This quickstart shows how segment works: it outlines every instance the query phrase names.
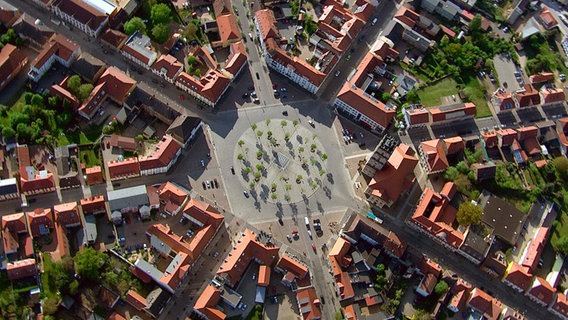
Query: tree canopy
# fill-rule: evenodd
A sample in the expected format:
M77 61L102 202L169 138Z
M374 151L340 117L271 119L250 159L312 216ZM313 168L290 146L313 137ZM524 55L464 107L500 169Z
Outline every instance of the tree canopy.
M127 35L131 35L138 31L142 33L146 33L146 25L140 17L133 17L133 18L127 21L124 25L124 30Z
M172 14L171 10L167 4L163 3L158 3L160 4L156 4L151 7L151 20L153 25L164 24L165 24L171 21L172 15Z
M552 164L559 176L563 178L568 177L568 159L565 157L561 156L556 158L552 161Z
M471 202L467 201L462 203L459 207L457 214L457 220L460 225L467 226L474 225L478 224L481 220L482 213L482 209Z
M153 37L155 41L159 43L163 43L168 40L170 32L168 26L164 24L158 24L153 27L151 32Z
M74 259L76 266L77 273L82 276L94 280L98 279L100 269L104 266L108 259L106 255L90 247L88 247L83 250L77 253Z
M440 296L447 292L447 291L449 287L447 283L443 280L440 280L436 285L434 289L434 293L438 296Z
M568 255L568 236L561 236L556 245L557 249L562 253L565 255Z

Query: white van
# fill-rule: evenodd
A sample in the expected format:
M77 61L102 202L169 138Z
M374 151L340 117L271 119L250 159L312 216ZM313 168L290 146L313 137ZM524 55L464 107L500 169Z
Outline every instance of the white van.
M374 18L372 21L372 26L373 26L377 23L378 19L379 18Z
M304 218L306 226L309 230L310 226L310 222L308 218L309 217L306 217Z

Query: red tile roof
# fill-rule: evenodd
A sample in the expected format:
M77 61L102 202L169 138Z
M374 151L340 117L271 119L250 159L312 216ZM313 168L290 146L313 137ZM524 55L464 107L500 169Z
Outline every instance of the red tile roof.
M2 230L4 231L8 230L14 233L22 233L27 231L27 225L25 215L24 213L15 213L11 214L2 216Z
M472 292L470 300L468 301L468 305L479 312L482 313L485 318L489 320L497 320L501 314L502 308L502 303L498 300L483 291L478 288L474 288Z
M31 237L37 237L42 235L42 231L47 232L54 228L54 224L52 212L51 208L41 209L39 208L32 211L26 213L30 230Z
M568 301L565 294L561 292L560 291L557 295L555 303L550 307L555 311L566 317L568 317Z
M401 6L399 10L397 12L394 17L404 24L411 28L413 28L420 17L420 15L412 10L404 6Z
M38 270L35 259L27 259L23 260L15 261L7 264L7 273L9 281L14 281L37 275L38 274Z
M529 126L527 127L520 127L516 129L518 135L517 137L520 142L521 142L526 139L529 138L537 137L538 133L538 128L535 126Z
M296 300L298 301L299 309L301 315L303 320L317 319L321 319L321 315L320 304L316 290L312 286L307 288L301 288L296 291Z
M407 114L408 114L410 121L409 120L409 125L413 125L427 123L430 121L429 116L430 118L430 113L424 108L419 108L416 107L412 108L406 108L404 109Z
M557 25L559 23L547 7L544 7L541 12L539 16L541 21L542 21L546 28L549 29Z
M476 105L470 102L465 102L467 103L452 105L454 106L447 106L432 108L428 109L432 117L432 122L444 121L446 120L453 119L455 115L466 116L475 116L476 112Z
M166 182L159 187L157 191L160 199L167 202L171 202L177 206L181 206L189 196L187 192L176 185L170 182Z
M298 279L302 279L306 277L308 274L308 268L304 265L288 256L287 254L283 254L277 264L277 268L278 267L288 272L292 272Z
M542 96L543 104L553 103L565 101L566 99L565 95L564 90L563 88L543 88L541 91Z
M438 237L450 245L455 248L459 248L463 242L465 237L463 233L456 229L456 220L457 210L451 205L447 199L437 194L431 188L426 188L410 221L418 225L423 229L434 236Z
M113 134L114 135L111 135L110 139L107 140L111 147L117 147L127 151L136 151L137 145L137 144L135 139L131 137L121 136Z
M223 222L224 218L219 212L219 211L207 203L199 201L195 199L190 199L185 206L183 210L184 214L188 215L200 222L204 225L212 225L216 229Z
M140 175L140 166L138 162L138 158L134 157L132 158L128 158L121 161L116 160L107 162L109 173L110 179L123 178L131 176L136 176Z
M459 152L464 150L465 146L465 142L461 136L455 136L457 137L453 137L444 139L444 142L446 145L447 154L451 155Z
M54 205L53 210L54 211L55 221L64 226L72 225L81 223L81 218L80 220L77 202L70 202L66 203Z
M278 255L279 247L269 247L255 240L256 234L247 229L242 233L240 238L226 257L216 273L222 276L225 276L228 284L234 286L240 279L253 258L265 265L272 265Z
M266 287L269 285L270 281L271 270L270 266L262 265L259 267L259 271L257 285L260 286Z
M89 117L92 117L106 97L108 97L121 104L123 103L136 86L136 81L127 75L119 69L115 67L108 67L99 79L96 86L80 108L79 111Z
M100 26L108 17L102 12L91 6L87 3L80 0L56 0L52 3L52 7L56 7L67 15L72 16L76 20L83 24L89 26L93 30L97 30Z
M446 169L449 165L448 158L447 160L445 145L442 139L435 139L422 142L420 145L423 151L423 155L426 159L430 172L435 172Z
M149 235L153 235L157 237L161 241L168 246L175 252L182 252L188 254L191 261L193 261L198 257L194 257L189 244L184 237L176 234L172 231L168 225L158 224L154 224L147 229L146 233Z
M22 69L28 62L28 58L26 54L22 51L16 47L11 44L7 43L0 51L0 90L6 86Z
M70 62L70 60L76 52L81 49L78 45L60 34L57 34L49 43L45 45L40 53L36 57L32 62L31 65L37 69L41 69L44 64L54 55L58 56L60 58L64 61Z
M125 34L119 31L115 30L111 28L108 28L102 32L99 38L103 41L117 49L121 49L124 44L128 38L129 37Z
M148 303L146 299L147 298L142 297L139 293L131 289L126 293L126 301L128 302L134 307L138 310L140 310L144 309L148 307Z
M179 72L183 71L183 64L177 60L174 56L167 54L162 54L156 61L152 66L152 68L159 72L162 72L162 70L165 70L165 74L167 78L174 79L179 73Z
M302 58L288 55L276 42L273 38L266 40L266 45L268 53L271 55L272 59L287 68L293 69L295 73L302 77L306 79L317 87L319 87L322 83L325 78L326 74L316 69Z
M237 40L241 38L241 33L238 24L237 19L235 15L231 13L232 14L227 14L216 17L218 27L219 31L220 41L223 42L234 40Z
M140 156L139 158L140 170L147 170L159 168L166 167L171 164L174 160L181 148L180 144L174 140L171 136L164 136L161 141L156 144L153 151L150 155L146 156Z
M489 148L496 146L498 143L497 131L482 131L481 134L483 138L485 145Z
M402 144L397 146L389 158L386 166L381 170L376 172L372 180L370 181L369 186L372 190L373 195L382 199L387 202L396 202L408 184L406 182L413 179L414 175L414 167L418 164L418 160L414 155L414 151L407 145Z
M53 179L53 175L50 173L45 174L36 172L35 168L29 172L35 175L29 176L27 168L31 166L29 149L27 145L17 145L17 154L19 166L20 180L20 192L24 194L31 194L49 191L54 191L55 187L55 183Z
M513 261L509 266L505 276L503 280L505 280L516 286L520 288L523 292L527 290L531 284L532 278L533 277L530 271L527 267L520 265Z
M273 11L270 9L264 9L262 10L258 10L255 14L255 18L258 24L260 31L260 35L263 40L276 37L279 35L278 29L276 27L276 20Z
M533 88L531 84L526 84L524 87L525 92L516 92L516 96L518 101L518 104L519 108L530 106L539 105L541 101L539 92Z
M347 267L351 260L346 260L345 256L348 252L351 246L350 242L343 238L339 237L330 251L328 255L330 262L333 276L337 278L342 272L342 267Z
M87 184L90 185L99 184L104 182L103 177L102 170L101 166L93 166L95 167L86 168L85 172L87 179Z
M85 215L90 214L92 214L96 212L105 212L106 210L106 203L104 197L101 195L97 196L95 196L81 199L80 202L83 212Z
M539 74L531 75L529 78L531 83L533 84L545 82L554 81L554 73L548 72L544 72Z
M495 92L493 96L493 100L494 104L499 107L499 110L503 110L515 108L516 105L511 93L511 92L508 91L500 88Z
M217 304L219 303L221 298L221 291L212 285L208 285L198 298L194 306L194 309L204 315L211 320L222 320L226 318L226 315L220 310L216 308Z
M383 103L377 100L374 101L366 95L362 89L357 87L347 81L340 90L336 98L339 99L377 123L384 128L388 127L396 114L395 108L389 108Z
M510 146L515 140L517 136L517 132L514 129L506 128L498 131L497 132L498 137L501 141L502 146Z
M127 320L126 318L119 314L115 312L111 314L106 320Z
M542 278L537 276L535 277L532 285L527 292L527 295L531 296L541 301L548 306L553 301L555 293L556 293L556 289L551 286L546 280Z

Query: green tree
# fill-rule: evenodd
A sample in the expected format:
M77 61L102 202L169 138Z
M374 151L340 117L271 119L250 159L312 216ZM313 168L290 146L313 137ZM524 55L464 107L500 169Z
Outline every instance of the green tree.
M15 137L16 133L15 130L10 127L7 126L2 128L2 136L7 139Z
M457 168L452 166L451 166L447 168L446 169L444 173L444 179L448 181L454 181L456 177L459 173Z
M469 29L472 34L477 33L478 33L481 31L481 27L482 19L480 14L476 14L469 24Z
M431 314L427 311L423 309L419 309L415 311L413 317L412 315L412 320L430 320L431 318Z
M559 175L559 176L563 178L568 177L568 159L565 157L560 156L554 159L553 158L552 164L554 168Z
M556 246L557 250L558 250L565 255L568 255L568 236L564 235L565 236L561 236L557 242Z
M70 77L67 82L67 87L70 92L74 95L77 96L77 94L81 85L81 80L80 76L76 75L74 75Z
M189 41L196 40L199 28L198 27L196 24L190 22L186 27L182 33L182 36L188 40Z
M416 90L411 90L407 92L405 97L408 102L412 103L416 103L420 102L420 98L417 93Z
M388 102L392 97L390 93L388 92L383 92L381 95L381 101L384 103Z
M33 106L42 107L44 103L44 99L42 95L38 94L34 94L32 97L32 98L31 102Z
M441 296L446 293L449 287L447 283L443 280L440 280L436 285L434 289L434 293L438 296Z
M171 10L167 4L163 3L158 3L160 4L156 4L151 7L151 15L150 15L152 23L155 26L161 24L166 24L171 21L172 15L172 14Z
M155 41L161 44L168 40L170 33L169 27L165 24L156 24L152 29L151 34Z
M283 128L287 125L287 121L286 120L282 120L281 123L281 127Z
M187 61L188 65L195 66L197 63L198 65L198 60L194 55L190 55L187 57Z
M140 17L133 17L124 24L124 30L127 35L131 35L138 31L143 34L147 33L146 32L146 25Z
M237 144L240 146L238 147L241 147L246 143L242 140L239 140Z
M91 93L93 89L94 88L92 84L88 83L84 84L82 84L79 88L77 94L77 98L82 101L84 101Z
M59 306L59 302L57 299L48 297L43 300L42 301L42 310L44 314L50 315L54 314L57 310Z
M102 268L108 259L108 257L103 253L97 251L90 247L88 247L77 253L74 259L76 266L77 273L82 276L94 280L98 279L100 269Z
M474 204L470 201L464 201L459 207L456 218L459 224L465 226L474 225L478 224L481 220L482 213L482 209Z
M69 293L72 295L76 295L78 292L79 286L79 282L77 280L73 280L69 285Z

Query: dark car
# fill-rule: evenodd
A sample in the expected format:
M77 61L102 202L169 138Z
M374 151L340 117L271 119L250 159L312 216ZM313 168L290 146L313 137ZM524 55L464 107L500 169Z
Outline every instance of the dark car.
M231 166L230 169L232 174L235 175L235 171L233 166Z
M284 111L281 113L285 116L288 116L288 111Z

